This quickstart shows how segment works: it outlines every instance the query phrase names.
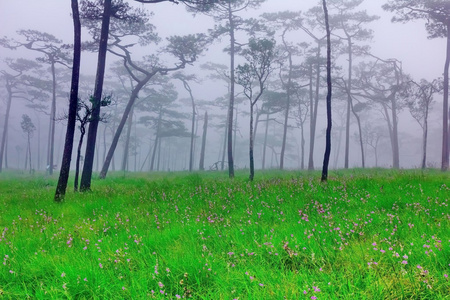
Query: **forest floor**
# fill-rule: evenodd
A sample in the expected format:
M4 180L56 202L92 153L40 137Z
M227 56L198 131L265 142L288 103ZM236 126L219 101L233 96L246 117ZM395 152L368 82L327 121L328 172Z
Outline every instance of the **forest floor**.
M52 202L57 176L0 173L0 299L7 299L150 299L176 299L181 298L206 299L450 299L450 174L431 170L396 170L366 170L331 171L328 183L320 183L320 173L267 171L257 172L255 181L249 182L243 170L231 181L224 172L135 174L112 173L106 180L93 180L91 192L83 193L68 192L65 201L59 204Z

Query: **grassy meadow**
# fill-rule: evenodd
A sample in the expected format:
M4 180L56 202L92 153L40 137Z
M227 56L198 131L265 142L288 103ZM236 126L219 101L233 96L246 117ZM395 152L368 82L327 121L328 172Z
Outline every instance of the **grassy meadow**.
M52 201L57 179L40 175L0 173L0 299L176 299L181 298L204 299L450 299L450 174L433 171L350 170L330 172L328 183L320 183L319 173L270 171L257 173L255 181L249 182L244 171L231 181L223 172L135 174L114 173L105 180L93 180L93 192L79 194L69 191L64 202L59 204Z

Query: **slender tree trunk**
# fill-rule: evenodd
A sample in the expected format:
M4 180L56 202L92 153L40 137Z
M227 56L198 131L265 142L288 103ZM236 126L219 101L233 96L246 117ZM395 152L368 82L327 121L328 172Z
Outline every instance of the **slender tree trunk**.
M254 119L253 115L254 107L252 103L250 105L250 125L249 123L250 131L249 151L250 167L250 171L249 180L252 181L253 181L254 177L254 148L253 150L254 145L253 126L253 119Z
M394 162L395 159L394 156L395 156L394 152L395 154L394 138L393 125L392 125L388 110L387 111L387 106L384 104L382 104L388 127L390 140L391 144L392 153L393 157L393 162ZM394 167L394 163L393 164L393 168Z
M85 128L83 127L79 130L81 130L81 133L77 149L76 166L75 174L74 187L74 191L78 191L79 174L81 157L81 153L83 141L85 133Z
M27 145L25 153L26 153L25 160L24 171L26 171L28 167L28 158L29 148L30 146L28 141L27 144Z
M113 159L114 153L118 143L120 136L125 125L128 117L132 111L132 109L140 91L154 75L156 73L151 73L153 74L149 74L135 86L131 94L128 102L119 124L117 128L112 141L105 160L102 167L99 177L103 180L106 176L112 159Z
M392 104L392 121L393 141L393 168L398 169L400 164L399 161L399 148L398 131L398 127L397 112L396 103L395 99L393 99Z
M56 75L55 64L53 61L51 65L52 79L52 99L51 110L50 121L51 127L50 131L49 156L49 164L50 166L49 171L49 175L53 175L54 157L54 153L55 135L56 113Z
M205 152L206 146L206 140L208 124L208 116L207 111L205 111L203 128L202 143L200 157L200 161L199 168L202 172L204 169Z
M12 90L11 86L7 80L6 86L8 94L8 99L5 117L3 130L2 141L0 151L0 172L2 171L3 161L3 159L5 155L6 144L8 132L8 127L10 112L12 101ZM6 158L5 161L6 163Z
M347 105L346 118L345 151L344 168L348 170L349 164L349 158L350 136L350 123L351 109L353 108L352 101L351 91L352 85L352 62L353 64L352 55L352 43L350 37L346 36L348 37L348 47L349 51L348 56L348 64L349 62L348 69L349 67L348 71L347 94Z
M104 0L104 10L102 19L102 23L100 40L98 58L97 71L93 99L91 121L89 124L86 149L82 174L80 186L81 191L90 190L92 174L96 140L98 126L100 115L101 102L103 85L106 62L106 54L109 31L110 15L111 17L112 0Z
M103 154L102 161L104 162L106 158L107 148L106 134L107 130L107 126L105 125L103 129Z
M265 134L264 136L263 151L262 168L264 171L265 167L266 156L267 142L268 133L269 123L269 114L267 114L266 121Z
M161 155L161 145L163 140L160 137L160 142L158 144L158 152L157 167L157 171L160 171L160 167ZM166 145L166 142L165 143Z
M41 168L41 149L41 140L40 142L41 136L41 132L40 119L38 115L37 118L37 124L38 122L37 131L37 135L38 139L37 144L37 170L40 170ZM70 110L70 107L69 108ZM64 156L63 157L64 159Z
M304 170L305 168L305 144L304 131L304 127L303 123L299 126L301 126L301 170Z
M289 116L290 105L292 78L292 70L293 66L292 57L291 53L289 52L288 56L289 62L289 66L288 81L286 90L287 92L286 106L285 111L283 133L282 144L280 158L280 169L282 170L284 167L284 159L286 146L287 132ZM285 46L288 47L286 43L285 42Z
M4 161L5 169L8 169L8 146L9 142L8 144L9 140L7 135L6 140L5 150L4 153L5 153L4 156Z
M81 25L79 16L78 1L76 0L72 0L71 3L74 26L74 51L72 73L70 98L69 107L68 121L63 155L59 177L54 199L56 201L61 201L64 197L67 186L70 169L71 158L72 156L73 142L75 133L76 117L78 101L78 93L79 77L81 57Z
M132 106L130 111L128 115L128 125L127 130L125 143L124 148L123 158L122 162L121 171L125 172L127 170L129 154L130 140L132 126L133 120L133 114L134 106Z
M236 105L236 109L234 119L233 141L233 158L235 157L237 140L237 134L238 126L237 128L238 122L238 108Z
M332 92L331 67L331 39L330 34L331 36L329 25L328 16L328 12L326 4L326 0L323 0L323 7L325 16L325 20L327 35L327 91L328 89L326 101L327 111L327 118L326 141L326 147L325 151L323 164L321 181L327 181L328 175L328 167L331 150L331 140L332 118L331 102Z
M314 170L314 148L315 136L316 118L315 107L314 103L313 90L313 67L311 63L310 65L309 72L310 82L309 86L310 86L309 90L310 104L311 109L310 116L310 136L309 153L308 170Z
M424 169L426 168L427 147L428 129L428 118L429 108L427 104L426 109L425 115L424 117L423 136L423 140L422 159L421 168Z
M443 131L442 158L441 171L447 171L449 167L449 124L448 120L449 112L449 107L448 103L449 95L449 77L450 55L450 17L447 22L447 51L445 64L444 71L444 87L443 91L444 95L443 100Z
M160 133L162 117L162 109L160 108L158 121L156 134L155 135L155 142L153 150L151 162L150 171L153 171L154 169L154 165L156 154L156 152L158 148L158 143L160 143Z
M28 151L29 165L29 172L31 175L32 171L32 165L31 160L32 162L31 155L31 148L30 133L27 134L28 145L28 149L29 153Z
M225 158L226 151L227 147L228 133L228 125L225 125L225 131L223 147L221 162L221 168L222 172L224 170ZM228 124L228 121L227 122L227 123ZM228 117L227 119L228 120Z
M190 147L189 167L189 172L192 172L193 170L194 158L194 150L195 124L196 115L195 108L195 104L194 99L191 92L189 91L191 97L192 105L192 113L191 128Z
M234 178L234 171L233 148L233 140L232 142L233 134L233 115L234 109L235 87L235 33L234 22L232 12L231 1L229 1L228 4L229 17L230 39L230 85L231 83L230 92L230 97L228 115L228 133L227 131L228 139L227 143L228 155L228 166L229 178Z

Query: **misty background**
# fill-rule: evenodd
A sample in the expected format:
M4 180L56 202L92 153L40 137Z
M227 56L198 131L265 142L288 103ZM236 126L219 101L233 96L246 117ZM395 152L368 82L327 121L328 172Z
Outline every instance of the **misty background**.
M151 108L152 94L156 91L167 96L164 106L174 114L167 116L177 129L161 139L154 170L187 170L189 165L191 102L190 95L181 82L168 73L166 82L150 82L151 90L141 92L133 113L129 149L124 169L131 171L149 171L156 129L151 120L156 120L156 108ZM364 25L368 29L373 29L373 39L360 43L369 45L371 53L384 59L395 59L401 62L402 71L417 82L423 78L431 81L442 76L445 53L445 39L428 40L423 20L405 24L391 23L392 14L383 11L381 7L385 1L365 0L357 10L366 10L369 15L377 15L379 19ZM225 35L221 40L213 42L193 65L183 70L184 75L195 74L198 80L190 82L190 87L197 104L196 110L194 170L198 168L204 113L208 112L209 119L205 160L205 169L221 168L221 163L224 159L224 127L227 111L227 81L211 78L220 68L206 69L202 66L209 63L220 64L229 69L229 55L222 50L227 46L228 39ZM0 0L0 37L17 38L17 30L32 29L51 34L68 44L73 42L73 30L69 1L53 0L24 0L18 1ZM30 101L31 95L25 94L12 100L4 167L12 169L25 169L27 137L21 126L22 115L27 114L36 128L31 138L31 165L34 170L44 171L48 163L48 137L50 100L39 102L39 109ZM120 64L120 59L108 53L104 95L111 95L111 105L101 109L105 120L99 125L94 169L98 171L101 167L119 119L128 100L129 85L123 83L115 70ZM194 15L187 11L183 4L164 3L141 5L129 1L133 6L140 7L152 12L151 22L162 39L175 35L183 35L193 33L206 33L215 26L213 18L198 13ZM379 136L376 147L371 146L369 141L365 142L366 167L392 167L392 153L389 135L383 114L374 104L360 112L363 130L367 137L374 132ZM420 167L422 151L422 129L412 116L407 107L403 107L399 113L398 125L400 146L400 168ZM242 88L236 84L237 100L235 110L237 120L235 124L234 159L237 168L248 168L248 145L249 129L248 100L242 97ZM61 162L65 131L64 115L68 109L70 69L58 65L57 95L54 162L59 167ZM344 164L344 135L346 98L333 96L333 114L332 150L330 160L330 168L342 168ZM309 120L307 115L304 125L306 151L303 165L300 152L301 135L294 111L290 116L284 169L299 169L307 164L309 136ZM438 167L441 159L442 129L442 95L436 94L429 116L428 167ZM283 111L271 115L267 133L265 168L278 168L283 128ZM242 11L239 15L244 18L258 18L262 13L285 11L306 11L321 4L312 0L266 0L259 9ZM322 82L321 86L314 154L315 167L319 168L322 163L325 141L325 86ZM96 67L96 53L83 52L79 96L87 100L92 92ZM39 57L39 53L22 48L15 50L0 48L0 70L10 71L4 60L21 58L34 59ZM361 167L361 155L358 143L358 130L355 119L352 115L350 137L350 167ZM262 168L263 146L265 123L260 121L255 141L255 162L257 170ZM309 43L312 49L315 42L301 29L290 32L287 37L292 44ZM113 159L111 170L121 170L123 165L125 128ZM0 82L0 132L3 132L7 95L5 83ZM144 55L155 53L154 45L133 48L132 53L136 60ZM276 83L279 72L275 71L270 79L268 90L280 91ZM346 61L345 54L334 61L345 75ZM239 32L238 41L246 42L249 36ZM300 64L307 58L299 54L295 59L295 63ZM355 58L355 62L370 61L369 56ZM83 30L82 40L90 40L88 32ZM236 65L244 63L244 58L238 55ZM280 37L277 31L275 38L279 45ZM42 78L49 78L50 74L42 74ZM78 144L79 130L74 144Z

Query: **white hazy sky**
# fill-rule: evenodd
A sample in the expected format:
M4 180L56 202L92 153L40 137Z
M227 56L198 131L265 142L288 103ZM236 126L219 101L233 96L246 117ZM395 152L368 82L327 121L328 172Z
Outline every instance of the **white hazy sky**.
M424 27L424 22L418 21L405 24L393 24L389 21L392 15L382 11L381 6L385 1L381 0L365 0L364 7L371 14L380 15L381 19L370 26L376 31L372 46L373 53L384 58L397 58L402 61L406 72L410 73L417 79L424 77L429 79L437 77L442 75L445 52L445 43L444 39L428 40ZM19 29L35 29L50 33L68 42L72 41L72 25L70 15L70 0L0 0L0 36L11 36ZM203 31L212 25L210 18L202 16L193 17L185 11L183 5L175 5L170 2L144 6L155 13L153 20L159 31L166 35ZM269 0L262 6L261 11L306 10L318 2L314 0ZM10 53L0 48L1 59Z
M377 55L384 58L397 58L402 61L406 72L410 73L417 79L424 77L429 79L437 77L442 75L445 52L445 43L444 39L431 40L427 39L424 27L424 22L419 21L406 24L394 24L390 22L391 15L382 10L381 5L386 1L380 0L366 0L364 6L370 14L380 15L381 19L370 26L376 31L372 46L373 52ZM35 29L50 33L68 42L72 41L72 25L70 15L70 0L0 0L0 36L11 36L19 29ZM212 23L208 17L198 16L194 18L184 10L183 5L175 5L170 2L144 6L155 13L153 20L159 31L169 34L181 34L194 31L205 31ZM306 10L318 2L314 0L267 0L260 11ZM0 49L0 57L2 58L9 54L4 49Z

